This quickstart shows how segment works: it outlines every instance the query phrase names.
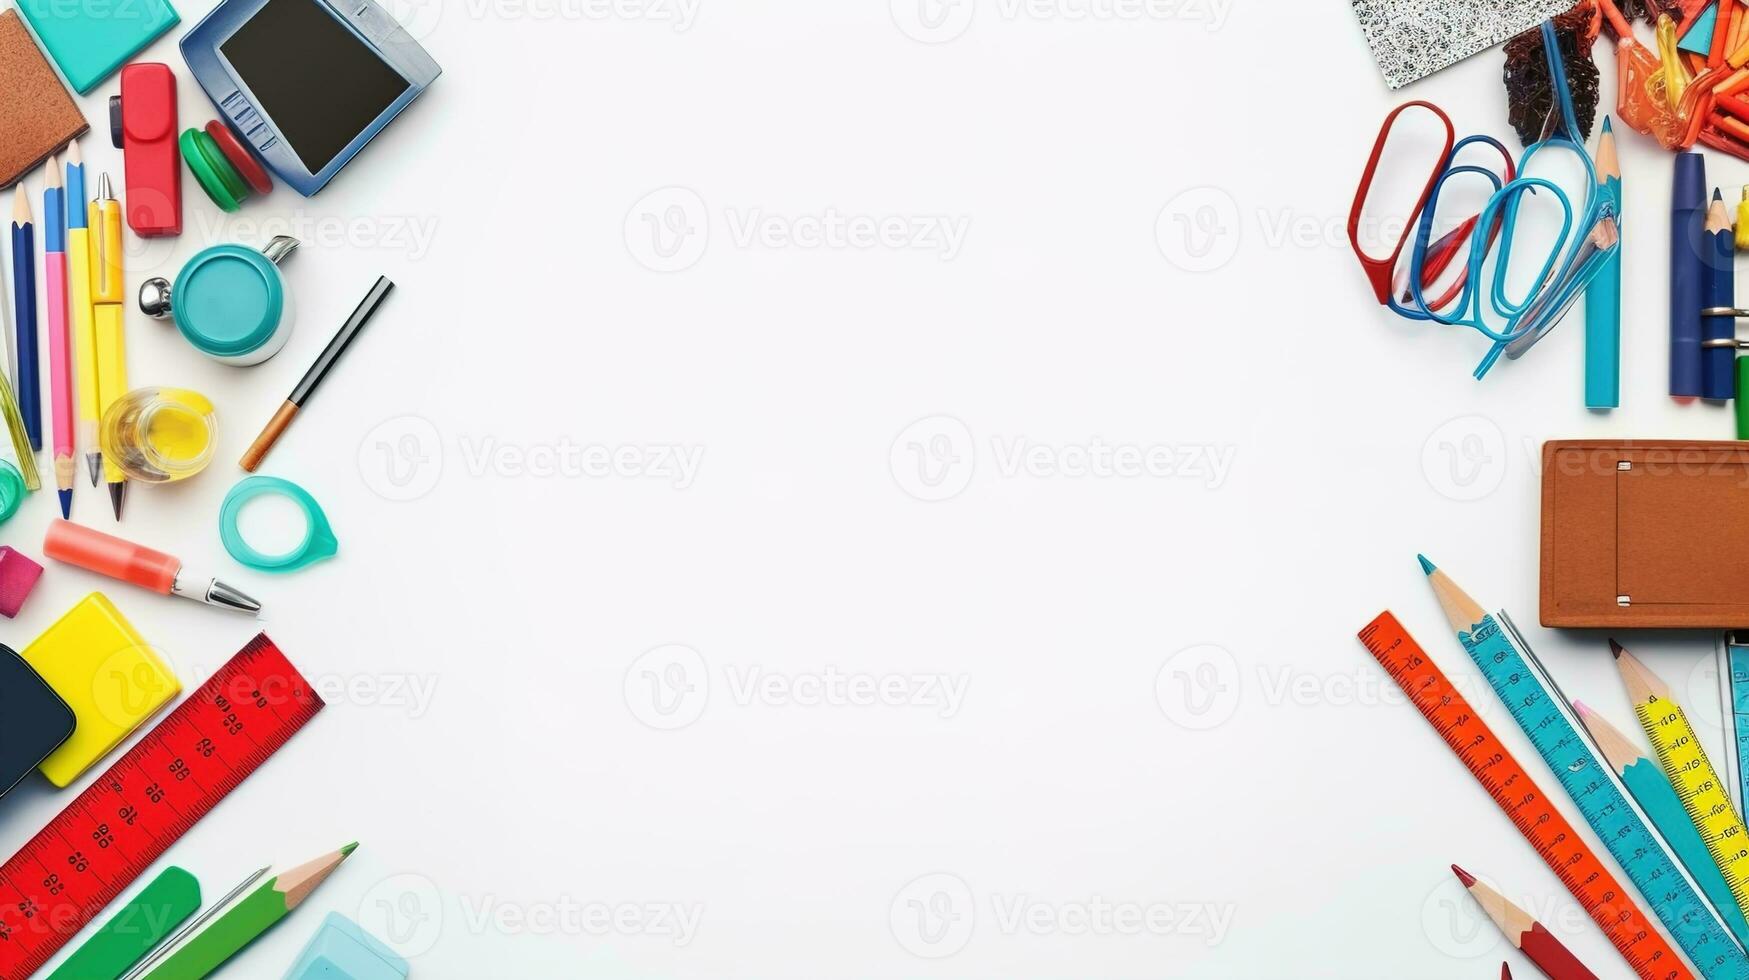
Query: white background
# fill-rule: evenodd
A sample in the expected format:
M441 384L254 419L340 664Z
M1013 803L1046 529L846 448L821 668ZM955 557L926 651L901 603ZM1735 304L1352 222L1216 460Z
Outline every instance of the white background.
M1536 629L1537 450L1544 438L1731 436L1726 410L1675 406L1664 393L1667 154L1624 132L1627 225L1623 408L1605 417L1582 409L1579 317L1480 384L1468 376L1485 345L1472 333L1400 322L1376 306L1343 236L1350 195L1380 118L1403 97L1441 102L1460 129L1507 139L1498 49L1393 95L1381 83L1346 5L1229 0L1135 9L959 0L931 30L908 0L795 4L664 0L432 0L392 7L446 70L441 80L315 200L281 189L224 217L185 179L186 231L175 242L134 243L128 282L173 272L201 246L288 233L310 240L285 266L301 315L289 347L261 367L233 369L199 357L165 324L129 317L131 381L192 386L220 405L220 460L186 486L133 489L122 532L210 567L267 603L264 627L331 700L316 722L169 853L215 897L257 865L296 863L356 837L363 845L302 911L237 961L238 976L278 976L329 908L352 914L411 956L417 977L1497 977L1500 959L1534 976L1462 896L1445 867L1464 863L1541 917L1600 975L1623 975L1622 961L1352 637L1381 608L1392 607L1535 771L1542 768L1451 639L1413 558L1424 550L1488 605L1510 609L1567 691L1634 727L1601 636ZM400 287L266 464L322 500L342 543L338 559L284 579L248 572L225 557L213 526L237 456L379 272ZM88 590L108 592L193 687L254 633L248 619L54 566L0 640L19 648ZM1709 637L1695 632L1630 638L1717 736ZM33 778L0 803L0 852L21 844L71 796ZM103 123L111 81L86 98L88 170L120 172ZM54 496L42 493L0 531L0 540L37 555ZM1171 464L1128 477L1085 470L1089 450L1123 446ZM175 51L176 31L148 54L178 67L184 126L213 116ZM906 703L842 703L819 686L846 676ZM104 495L80 483L74 518L110 530ZM818 238L827 217L898 237ZM1711 155L1711 179L1734 188L1749 168ZM643 463L667 453L698 461L688 476ZM626 448L617 473L582 465ZM1615 62L1599 49L1611 106Z

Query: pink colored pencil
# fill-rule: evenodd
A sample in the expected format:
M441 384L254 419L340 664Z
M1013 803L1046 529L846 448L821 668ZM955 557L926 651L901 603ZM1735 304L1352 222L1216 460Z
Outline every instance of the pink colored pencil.
M69 517L75 468L72 369L69 348L69 308L66 249L66 202L57 158L52 154L47 161L47 179L44 193L45 211L45 239L44 256L47 296L53 463L58 494L63 517Z

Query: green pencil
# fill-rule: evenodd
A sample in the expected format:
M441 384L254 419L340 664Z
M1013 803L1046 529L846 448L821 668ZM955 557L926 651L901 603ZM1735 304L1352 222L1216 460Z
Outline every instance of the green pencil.
M281 873L264 881L175 950L147 974L144 980L201 980L300 905L358 845L354 841L338 850Z

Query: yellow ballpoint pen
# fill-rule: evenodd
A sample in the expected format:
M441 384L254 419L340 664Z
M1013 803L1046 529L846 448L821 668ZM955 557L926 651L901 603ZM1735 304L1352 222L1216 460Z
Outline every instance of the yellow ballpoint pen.
M114 197L108 173L100 176L97 198L90 205L91 280L99 418L127 392L124 303L124 267L122 245L122 215L119 201ZM115 462L115 453L104 453L102 462L116 520L120 519L126 484L124 475Z
M90 236L83 166L76 142L69 144L65 191L67 230L66 248L70 338L74 356L77 445L84 451L92 484L97 485L101 473L97 429L100 415L91 293L92 278Z

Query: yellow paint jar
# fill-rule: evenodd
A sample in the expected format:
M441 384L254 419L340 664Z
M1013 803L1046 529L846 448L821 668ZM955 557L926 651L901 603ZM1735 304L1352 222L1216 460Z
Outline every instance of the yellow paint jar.
M209 465L219 436L213 405L206 397L189 389L150 387L132 390L112 404L100 423L100 447L106 461L113 460L129 479L152 483L170 482L193 476Z

